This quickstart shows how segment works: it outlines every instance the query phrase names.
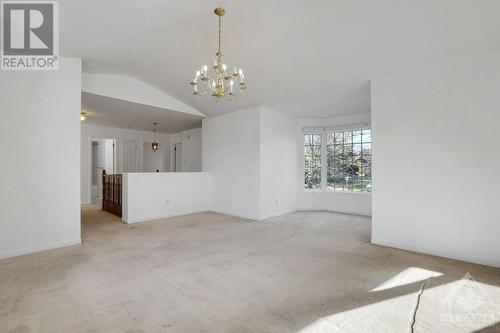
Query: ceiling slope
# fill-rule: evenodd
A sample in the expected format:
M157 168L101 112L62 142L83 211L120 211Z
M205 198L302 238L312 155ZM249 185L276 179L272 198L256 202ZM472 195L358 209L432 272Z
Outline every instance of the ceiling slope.
M96 74L82 74L82 91L88 93L99 95L130 102L151 106L158 108L190 114L204 117L204 114L161 91L137 79L122 75Z
M190 107L210 116L258 105L278 105L280 110L302 117L321 117L370 111L369 79L435 62L445 62L449 59L497 49L500 45L500 0L476 0L472 1L442 0L397 1L393 0L273 0L269 1L225 0L142 1L132 0L60 0L60 55L83 58L83 72L92 73L123 74L143 81ZM217 47L217 20L212 10L219 6L225 7L227 13L223 20L222 45L225 59L230 66L234 63L245 70L248 87L247 95L227 103L200 101L192 96L189 84L198 66L212 61Z

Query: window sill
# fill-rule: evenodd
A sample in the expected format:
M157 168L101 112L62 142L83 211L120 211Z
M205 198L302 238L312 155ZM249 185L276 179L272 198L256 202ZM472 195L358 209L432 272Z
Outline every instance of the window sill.
M343 191L338 191L324 190L318 189L316 190L304 190L304 193L328 193L341 194L360 195L367 196L371 196L372 192L361 192Z
M324 190L318 189L304 189L304 192L307 193L312 193L325 192Z

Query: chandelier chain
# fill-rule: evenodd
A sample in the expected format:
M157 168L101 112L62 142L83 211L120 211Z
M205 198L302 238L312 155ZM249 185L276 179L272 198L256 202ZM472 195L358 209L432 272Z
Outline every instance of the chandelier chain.
M221 50L221 16L219 16L219 22L218 39L218 51L220 54Z

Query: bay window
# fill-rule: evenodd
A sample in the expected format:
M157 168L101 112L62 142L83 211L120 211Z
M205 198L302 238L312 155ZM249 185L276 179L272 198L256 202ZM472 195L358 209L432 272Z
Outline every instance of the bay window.
M304 141L305 171L304 185L306 190L319 189L330 191L367 192L371 192L371 184L372 172L371 163L372 159L371 138L371 129L357 129L355 130L324 130L320 133L308 134L304 134Z

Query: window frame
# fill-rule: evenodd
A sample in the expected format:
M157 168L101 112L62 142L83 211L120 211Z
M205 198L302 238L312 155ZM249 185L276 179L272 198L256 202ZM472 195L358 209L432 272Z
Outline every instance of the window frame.
M310 129L303 128L301 144L302 158L302 176L301 183L304 192L316 192L339 193L351 195L367 195L371 196L372 192L358 192L346 190L340 191L329 190L327 184L328 163L327 158L327 133L337 132L349 132L363 130L371 130L371 139L370 143L372 148L371 155L373 158L373 132L371 126L354 126L352 127L326 128L308 128ZM316 189L309 189L304 186L305 181L304 177L305 171L305 135L310 134L317 134L321 135L321 176L320 187Z

